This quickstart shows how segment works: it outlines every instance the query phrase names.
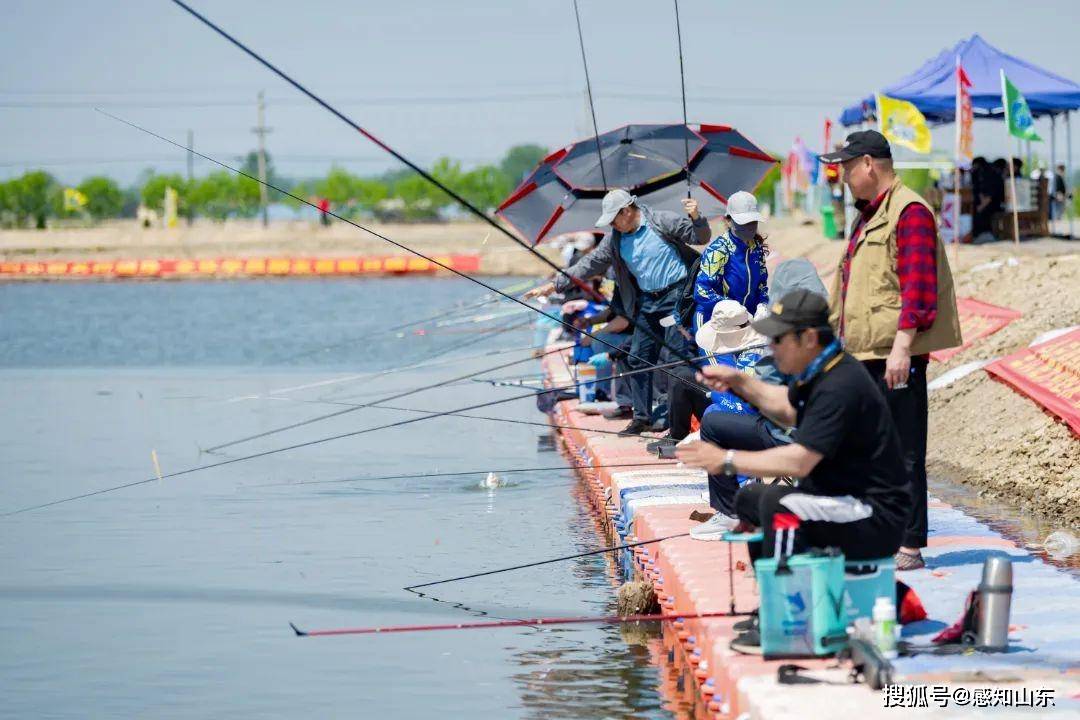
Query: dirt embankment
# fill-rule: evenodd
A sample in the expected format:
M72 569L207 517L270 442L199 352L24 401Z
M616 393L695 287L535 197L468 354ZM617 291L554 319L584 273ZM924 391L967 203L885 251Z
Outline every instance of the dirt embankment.
M0 231L0 261L37 261L60 260L81 261L131 259L208 259L226 256L245 257L269 257L412 256L381 239L344 223L336 222L327 227L308 222L275 222L265 229L255 221L232 221L225 223L202 221L172 229L144 229L134 221L117 221L90 228ZM481 273L491 275L522 274L542 274L547 267L493 228L476 222L453 222L436 224L372 224L373 231L427 255L452 254L475 254L481 256Z
M979 370L948 386L930 393L929 474L962 484L981 496L995 498L1057 526L1080 529L1080 440L1063 424L1032 401ZM1010 243L960 247L958 263L949 249L958 294L1023 312L1023 316L999 332L981 340L944 363L931 363L929 373L931 380L953 368L977 360L1001 357L1024 347L1043 332L1080 324L1080 242L1041 240L1023 242L1018 248ZM775 221L770 228L770 245L784 258L807 256L825 273L833 267L845 244L821 240L817 226L803 226L791 221Z

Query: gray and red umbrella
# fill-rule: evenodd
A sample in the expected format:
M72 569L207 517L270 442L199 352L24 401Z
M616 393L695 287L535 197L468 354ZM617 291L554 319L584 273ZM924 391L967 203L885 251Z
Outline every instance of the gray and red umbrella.
M719 125L640 125L629 125L567 146L546 157L497 210L497 214L535 245L544 239L575 231L592 230L600 214L602 198L608 189L625 188L652 209L682 210L680 201L685 198L689 181L690 192L704 215L711 218L724 213L728 196L738 190L753 191L777 161L731 127Z

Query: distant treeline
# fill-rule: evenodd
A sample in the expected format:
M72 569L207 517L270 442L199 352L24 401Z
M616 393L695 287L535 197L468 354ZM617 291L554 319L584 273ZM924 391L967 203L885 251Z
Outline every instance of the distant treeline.
M190 180L179 174L160 174L148 169L130 187L123 187L111 178L103 175L88 177L76 186L66 186L44 170L34 170L0 184L0 226L45 228L51 219L81 219L100 220L135 216L139 205L161 212L167 187L177 191L179 215L219 220L257 216L260 208L260 184L224 169ZM423 221L439 219L452 202L451 198L411 170L398 170L371 177L358 176L335 164L324 177L298 180L279 175L267 154L267 181L311 202L327 199L334 213L357 217L373 217L385 220ZM482 210L493 210L549 151L535 143L511 147L498 164L463 169L461 163L448 157L438 159L427 171ZM301 202L270 189L268 201L300 208ZM258 178L257 154L250 152L240 169Z

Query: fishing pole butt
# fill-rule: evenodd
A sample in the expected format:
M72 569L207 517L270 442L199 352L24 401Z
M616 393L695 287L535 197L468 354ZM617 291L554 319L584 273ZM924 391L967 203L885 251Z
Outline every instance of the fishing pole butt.
M294 632L296 637L304 637L308 636L308 633L299 629L296 625L289 621L289 626Z

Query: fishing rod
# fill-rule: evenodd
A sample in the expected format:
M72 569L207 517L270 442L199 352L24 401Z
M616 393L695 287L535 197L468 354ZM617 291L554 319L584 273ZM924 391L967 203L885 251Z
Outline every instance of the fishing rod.
M323 211L310 201L269 182L265 181L216 159L98 108L98 112L119 122L204 159L236 174L249 179L361 230L484 288L509 300L553 320L564 327L587 337L611 349L620 349L615 344L560 318L556 318L518 298L507 294L480 279L456 269L356 222L331 211ZM669 372L666 368L684 364L695 370L693 363L701 359L671 348L646 329L642 330L661 347L667 348L681 360L669 365L650 363L628 351L622 351L626 355L644 364L643 370L659 370L673 380L695 389L702 387L697 383ZM629 321L632 327L636 327L633 322Z
M585 282L570 275L548 258L510 232L491 217L431 174L340 111L216 24L181 0L172 1L197 19L329 112L445 193L476 217L486 223L550 267L568 278L584 292L596 300L600 301L604 298Z
M301 427L314 423L337 417L385 402L389 402L425 391L439 388L447 384L470 379L479 375L539 359L531 356L526 358L518 359L492 367L472 372L458 377L393 394L362 404L349 404L347 408L286 425L213 446L204 451L209 453L229 447ZM555 348L542 352L539 358L562 350L562 348Z
M590 551L507 567L485 571L434 581L411 585L403 588L407 591L481 577L545 565L570 560L613 552L689 536L689 531L653 539L631 542Z
M674 4L675 18L677 34L677 41L681 87L682 110L684 125L688 127L688 121L684 65L684 60L681 33L681 26L679 14L678 0L673 0ZM689 154L689 138L684 134L685 167L687 186L687 198L691 198L692 185L689 166L690 155Z
M587 63L579 10L578 5L578 0L573 0L573 5L576 22L580 48L586 83L587 96L594 130L594 136L601 175L605 193L607 192L608 188L600 143L598 126L596 117L589 73Z
M285 483L272 483L249 486L253 488L266 487L286 487L307 485L336 484L355 482L369 482L390 480L424 478L455 477L477 475L485 475L492 472L498 475L533 472L585 469L597 469L639 467L669 467L679 463L638 462L640 463L621 463L597 465L585 464L578 464L524 468L516 468L492 470L491 469L434 473L407 474L308 481Z
M445 417L456 417L470 419L490 421L512 424L542 427L552 429L561 429L602 434L617 435L621 433L616 430L594 429L536 421L532 421L508 418L475 415L451 412ZM419 413L426 413L430 411L423 409L380 404L372 406L379 409ZM342 405L353 407L369 407L369 405L360 405L343 401L321 400L294 400L303 403ZM641 436L632 436L641 440Z
M655 622L745 616L751 613L708 612L692 614L641 614L621 616L617 615L582 617L545 617L485 622L457 623L436 625L411 625L315 630L308 631L302 630L290 622L290 627L297 637L310 637L352 635L383 634L448 630L461 630L533 626L583 624L620 624L642 622Z
M302 442L247 455L192 467L177 471L72 496L11 511L0 513L0 517L7 517L83 499L166 479L177 477L317 445L342 439L409 425L422 421L483 408L528 398L532 399L541 393L530 393L503 398L386 424ZM654 367L647 367L612 376L613 378L630 376L639 373L652 371ZM576 388L577 384L549 389L543 392L555 393Z
M286 357L280 361L286 363L355 344L359 342L367 342L373 337L378 337L396 332L428 322L439 320L443 318L498 302L502 298L486 296L483 300L468 304L462 304L434 315L398 324L363 336L351 338L313 350L309 350ZM519 292L523 289L527 290L534 282L516 283L501 289L505 292L510 293Z
M391 147L246 45L181 0L171 0L177 5L332 114L447 194L471 213L498 231L558 273L564 276L587 295L600 302L606 302L605 298L584 281L571 275L537 250L510 232L488 215L419 166ZM669 346L663 338L657 337L648 327L641 327L642 332L660 347L689 362L690 357L679 349ZM639 324L632 318L627 318L632 329L637 329ZM201 155L190 148L173 143L186 151ZM283 192L271 184L252 178L273 189ZM409 251L421 258L432 260L414 251ZM446 269L451 269L440 263L435 264ZM326 213L340 219L336 214ZM409 250L395 243L401 249ZM505 293L498 293L506 297Z

